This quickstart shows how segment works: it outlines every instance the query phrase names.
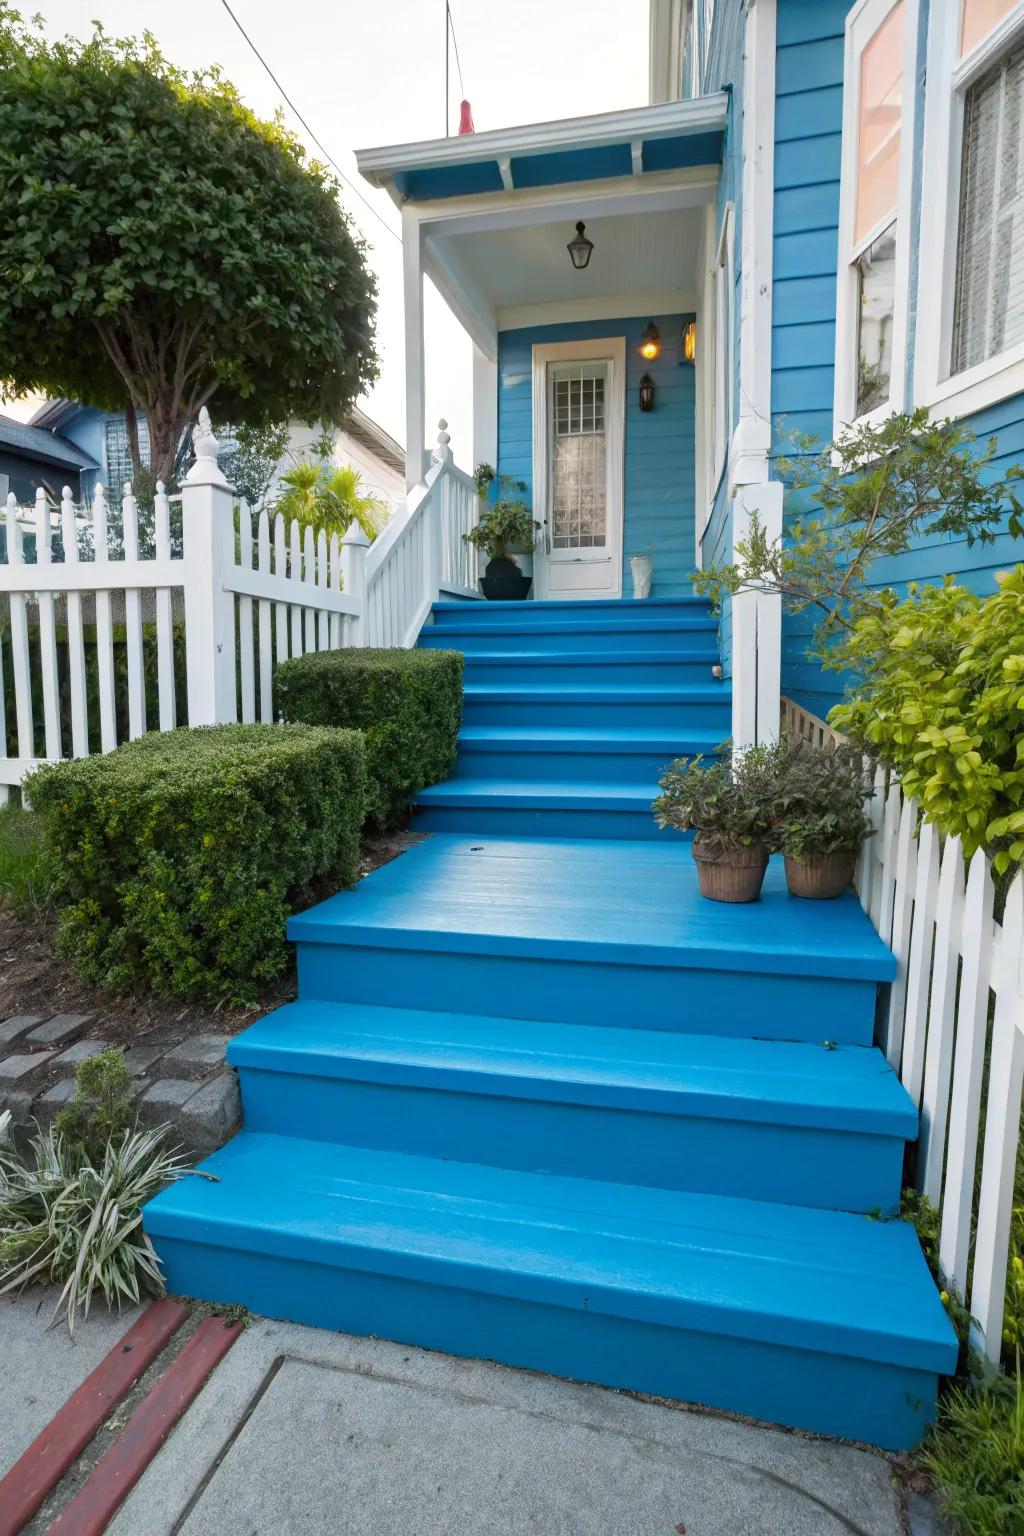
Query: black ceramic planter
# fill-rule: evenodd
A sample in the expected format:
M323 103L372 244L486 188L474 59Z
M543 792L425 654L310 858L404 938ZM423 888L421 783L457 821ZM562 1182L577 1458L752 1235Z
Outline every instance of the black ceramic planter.
M524 575L515 560L509 556L498 556L490 559L485 573L481 578L481 588L487 600L502 601L518 601L527 599L532 586L532 576Z

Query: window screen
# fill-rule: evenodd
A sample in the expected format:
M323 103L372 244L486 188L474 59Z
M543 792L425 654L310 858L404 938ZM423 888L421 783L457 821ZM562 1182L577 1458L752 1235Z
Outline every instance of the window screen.
M959 373L1024 341L1024 178L1022 174L1022 104L1024 100L1024 46L1013 50L968 90L965 97L952 366L952 373Z
M104 427L105 437L106 489L109 502L116 503L120 501L125 483L132 479L132 470L127 431L123 415L107 419ZM140 417L138 421L139 449L143 463L149 463L149 445L148 428L145 419Z
M607 363L601 362L570 365L553 370L551 389L552 426L551 497L551 540L553 549L603 548L607 538L607 444L605 419Z

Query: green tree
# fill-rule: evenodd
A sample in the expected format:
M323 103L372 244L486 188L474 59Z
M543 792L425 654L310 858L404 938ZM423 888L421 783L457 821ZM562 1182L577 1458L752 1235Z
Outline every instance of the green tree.
M283 489L274 509L304 526L310 525L316 534L322 529L328 537L333 533L343 536L355 520L372 542L387 521L388 510L384 502L364 491L358 471L354 467L328 464L308 458L284 472L280 478Z
M276 469L287 447L289 432L287 423L267 425L227 427L228 445L218 456L220 466L232 486L253 509L261 507L269 489Z
M338 203L338 186L281 122L257 120L216 67L191 74L166 61L153 38L111 39L98 26L89 40L47 41L40 28L0 0L0 336L0 383L13 391L36 389L110 409L142 412L148 425L153 475L169 480L182 434L204 404L237 426L267 426L289 418L340 423L352 402L377 374L374 350L375 282L365 263L365 247Z
M906 554L916 536L950 535L990 543L1003 522L1015 537L1024 532L1024 511L1014 489L1024 470L1015 465L999 478L990 469L999 445L994 437L979 452L972 432L955 421L932 422L922 409L911 414L894 414L881 424L849 427L833 443L812 452L814 439L796 438L794 457L776 460L776 473L787 486L787 526L782 540L771 539L755 514L748 537L737 544L735 562L710 566L694 575L695 588L716 598L752 589L779 593L791 612L811 611L816 620L814 652L829 665L842 666L850 662L842 643L864 616L886 608L886 589L870 586L871 567L879 557Z

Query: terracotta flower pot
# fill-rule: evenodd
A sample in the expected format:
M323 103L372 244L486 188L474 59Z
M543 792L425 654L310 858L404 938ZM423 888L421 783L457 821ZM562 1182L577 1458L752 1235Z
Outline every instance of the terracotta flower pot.
M785 871L788 890L792 896L808 899L835 899L842 895L852 884L858 855L856 850L839 850L831 853L812 855L802 858L785 857Z
M762 847L724 847L718 844L703 844L698 837L692 845L692 855L697 867L700 893L707 899L730 903L747 903L756 901L759 897L768 863L768 851Z

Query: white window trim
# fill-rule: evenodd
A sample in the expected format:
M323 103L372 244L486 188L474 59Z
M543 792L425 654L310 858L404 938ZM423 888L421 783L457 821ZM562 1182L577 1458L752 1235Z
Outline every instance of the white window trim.
M905 14L900 159L896 210L865 238L854 243L859 142L860 66L862 53L898 0L859 0L847 16L844 68L844 92L838 244L834 405L834 433L837 437L848 424L879 424L906 406L907 339L911 264L911 215L916 99L916 67L919 13L918 0L904 0ZM889 400L858 418L856 414L858 363L858 286L854 262L894 219L897 223L894 309Z
M950 375L960 197L964 98L967 88L1024 34L1024 4L1022 0L962 62L958 60L962 4L931 6L927 61L927 87L925 108L915 372L915 402L937 417L958 417L974 413L1024 390L1024 343L955 375Z

